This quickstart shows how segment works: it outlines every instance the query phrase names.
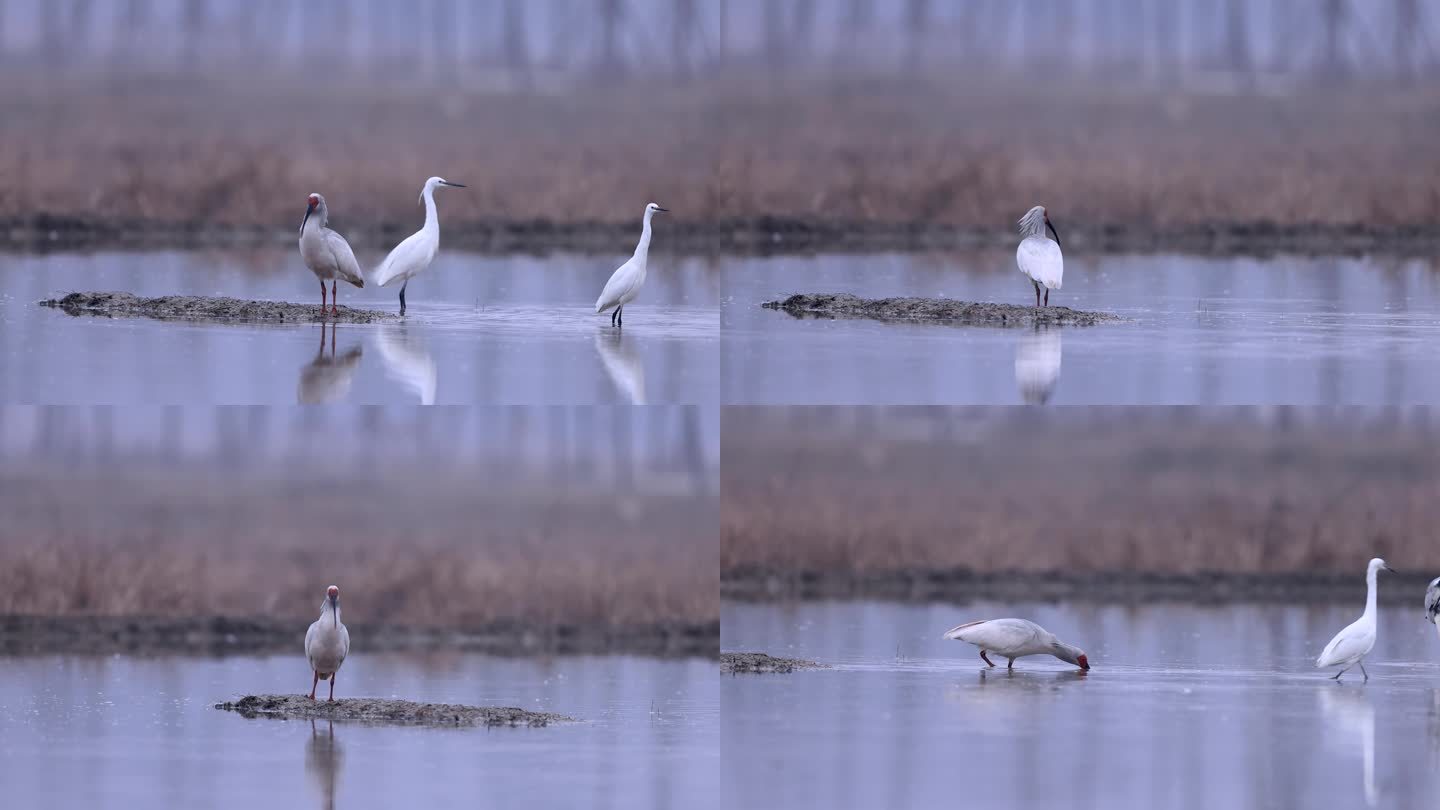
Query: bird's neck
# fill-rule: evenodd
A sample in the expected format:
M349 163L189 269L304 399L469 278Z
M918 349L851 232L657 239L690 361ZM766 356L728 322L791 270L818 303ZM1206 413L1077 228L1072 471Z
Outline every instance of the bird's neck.
M635 257L643 259L647 256L652 234L651 220L653 212L647 211L643 221L642 233L634 253Z
M1373 569L1367 573L1367 598L1365 612L1365 617L1372 620L1375 615L1377 608L1377 572Z
M438 233L439 227L437 210L433 195L433 189L427 188L422 196L425 209L425 219L423 227L423 231Z

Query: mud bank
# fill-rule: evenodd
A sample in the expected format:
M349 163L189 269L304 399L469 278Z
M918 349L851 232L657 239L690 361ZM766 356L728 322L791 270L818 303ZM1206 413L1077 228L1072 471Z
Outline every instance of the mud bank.
M864 299L848 293L824 294L794 294L782 300L763 302L763 308L780 310L798 318L857 318L887 321L931 321L962 325L1017 327L1040 325L1090 326L1103 323L1124 321L1122 317L1109 313L1080 311L1060 306L1040 307L910 297L875 299Z
M1363 602L1366 582L1352 573L1229 574L1225 573L1155 574L1128 572L1016 572L984 573L967 570L898 570L861 573L769 570L754 568L724 570L721 579L721 598L745 601L800 599L870 599L919 602L942 601L961 603L982 600L1009 602L1070 601L1126 603L1175 602L1210 604L1233 602ZM1388 604L1419 604L1417 594L1423 594L1430 574L1391 574L1379 591L1379 601Z
M60 309L73 316L86 315L108 317L145 317L161 320L191 321L293 323L314 322L369 323L398 320L397 314L339 306L338 313L332 314L318 305L202 296L168 296L145 298L124 292L75 292L58 299L48 299L38 302L40 306Z
M775 657L764 653L748 652L721 653L721 672L735 674L788 674L798 670L825 668L825 666L808 660Z
M209 617L182 619L132 617L51 617L0 615L0 655L66 654L214 654L299 653L307 623L253 618ZM506 622L471 628L418 628L398 626L372 626L349 621L356 652L381 652L402 650L472 652L501 656L569 654L624 654L663 657L715 657L719 650L719 622L696 624L677 623L617 627L568 625L540 626Z
M722 253L774 255L832 252L850 253L948 251L1014 247L1017 237L1009 222L991 227L956 226L930 222L886 223L795 217L756 216L699 222L672 220L657 230L656 250L691 255ZM1440 227L1426 225L1375 227L1363 225L1279 224L1264 222L1218 222L1163 228L1121 224L1066 224L1066 250L1100 253L1183 253L1207 255L1363 255L1428 256L1440 251ZM93 249L202 249L294 246L294 227L198 222L99 219L62 215L40 214L0 220L0 249L34 251ZM632 250L638 230L633 223L481 220L446 225L446 248L493 254L571 252L597 254ZM414 230L414 223L384 223L347 225L346 235L356 248L385 251Z
M312 700L306 695L249 695L236 700L214 704L216 709L235 712L246 718L315 719L358 722L375 725L397 725L451 727L484 726L488 727L511 726L544 727L555 723L575 722L574 718L554 713L534 712L512 707L478 707L455 704L420 703L402 700L367 698L343 698L331 702L323 699Z

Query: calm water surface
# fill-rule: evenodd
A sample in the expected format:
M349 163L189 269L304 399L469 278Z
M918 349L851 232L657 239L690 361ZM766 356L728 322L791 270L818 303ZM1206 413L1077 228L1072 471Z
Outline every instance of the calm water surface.
M1281 257L1269 259L1174 256L1067 256L1065 287L1051 296L1051 304L1119 313L1134 323L1081 328L1033 329L967 328L854 320L798 320L782 312L760 309L759 303L799 292L848 292L867 297L918 296L1028 304L1034 292L1014 268L1013 251L978 254L787 257L737 260L725 264L723 394L726 403L767 404L1016 404L1398 404L1431 403L1440 398L1440 275L1435 264L1421 260Z
M404 323L373 325L228 325L78 317L35 306L35 301L72 291L119 290L147 296L185 294L319 303L319 287L292 250L254 253L198 252L0 255L0 394L5 401L38 403L293 404L298 402L591 404L712 403L719 401L719 277L701 261L655 257L643 294L627 308L625 328L617 333L592 304L610 273L625 257L552 256L545 258L444 253L407 291L408 313ZM398 288L342 287L341 304L398 312Z
M355 655L345 665L338 694L511 706L565 713L586 721L548 728L452 729L394 728L308 721L250 720L211 707L217 701L252 692L308 692L309 677L303 658L160 659L47 657L0 659L0 788L8 807L85 808L103 807L362 808L474 806L517 807L716 807L719 731L714 660L666 661L627 657L566 657L546 661L496 659L471 655Z
M810 658L835 667L785 676L726 676L721 679L723 787L727 806L868 808L881 807L1036 807L1147 808L1430 807L1440 786L1440 642L1422 616L1418 597L1413 608L1382 609L1368 685L1348 675L1338 684L1313 668L1313 659L1333 634L1358 616L1362 606L1190 606L918 605L853 602L786 606L727 604L722 612L722 648ZM939 637L962 621L997 616L1028 617L1085 649L1093 667L1086 675L1052 658L1021 658L1014 673L984 668L974 647Z

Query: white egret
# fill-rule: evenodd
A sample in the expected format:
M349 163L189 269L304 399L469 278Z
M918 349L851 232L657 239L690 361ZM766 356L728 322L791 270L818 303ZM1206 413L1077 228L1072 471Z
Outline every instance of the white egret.
M331 295L332 312L338 313L338 293L336 289L336 279L343 279L360 289L364 287L363 274L352 250L344 238L336 232L328 228L328 207L323 196L313 192L308 198L307 210L300 229L299 247L303 262L319 278L322 294L322 316L325 308L325 280L332 280ZM317 219L316 227L307 227L312 216Z
M1437 632L1440 632L1440 576L1430 582L1426 590L1424 602L1426 619L1437 626Z
M1021 272L1031 280L1036 293L1036 307L1041 306L1041 286L1045 287L1044 305L1048 306L1048 291L1061 289L1063 273L1063 258L1058 233L1049 219L1047 210L1042 206L1035 206L1018 222L1022 240L1017 250L1017 263ZM1054 237L1053 241L1045 235L1046 228Z
M1327 645L1316 661L1316 668L1342 666L1341 670L1331 677L1338 680L1343 673L1353 666L1360 665L1364 679L1368 683L1368 675L1363 666L1363 659L1373 648L1376 639L1377 625L1377 577L1380 570L1395 571L1380 558L1373 558L1367 565L1367 599L1365 609L1361 617L1338 633Z
M652 232L651 220L655 213L668 213L668 210L653 202L647 204L643 218L643 225L641 237L631 258L614 271L596 302L596 314L602 313L613 306L612 326L623 326L623 306L635 298L644 282L647 274L648 254Z
M338 670L348 654L350 643L348 630L340 619L339 588L331 584L328 588L319 619L310 626L305 638L305 650L307 659L314 675L310 697L314 701L319 680L330 680L330 702L334 701L334 686Z
M435 189L440 186L464 188L463 184L449 182L438 176L429 178L424 185L419 202L425 206L425 221L421 229L404 240L391 251L373 273L372 280L379 286L388 286L398 280L403 284L399 294L400 314L404 315L406 307L405 291L409 279L428 268L439 249L439 226L434 195Z
M1033 622L1015 617L971 622L951 629L944 634L944 639L965 641L980 648L980 657L991 667L996 666L986 655L990 651L1010 660L1006 669L1012 669L1015 658L1031 655L1048 654L1086 670L1090 668L1086 655L1080 648L1061 642L1052 634Z

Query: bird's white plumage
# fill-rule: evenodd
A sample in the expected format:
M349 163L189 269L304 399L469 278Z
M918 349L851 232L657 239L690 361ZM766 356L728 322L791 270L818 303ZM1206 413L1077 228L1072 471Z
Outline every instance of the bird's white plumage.
M1021 272L1034 281L1051 290L1061 290L1063 279L1063 258L1060 246L1047 236L1028 236L1022 240L1017 249L1017 263Z
M1430 582L1427 588L1424 601L1426 619L1437 626L1437 632L1440 632L1440 576Z
M305 640L305 648L306 656L312 670L318 674L321 680L327 679L336 673L347 656L351 644L348 630L340 619L340 610L337 602L333 603L328 597L323 603L320 617L308 629Z
M419 198L425 209L425 220L421 229L404 240L389 253L372 274L372 280L379 286L388 286L396 282L405 282L429 267L438 253L439 241L439 227L438 216L434 195L435 189L441 186L464 187L457 184L450 183L439 177L431 177L426 181Z
M643 217L642 234L632 257L615 270L609 278L596 302L595 312L599 314L615 307L622 307L637 296L646 278L648 266L648 249L650 245L652 233L652 218L654 214L665 210L653 202L646 205Z
M1377 579L1379 570L1388 568L1383 559L1373 558L1367 566L1367 600L1365 609L1360 618L1350 624L1333 637L1316 660L1316 668L1339 666L1347 668L1358 663L1363 664L1363 658L1373 649L1377 634Z
M322 195L311 194L318 201L313 211L308 212L302 224L299 240L299 249L306 266L322 281L334 279L343 280L357 287L364 287L363 273L348 242L339 234L328 227L328 207Z
M944 639L957 640L972 644L984 652L992 652L1010 659L1039 654L1047 654L1089 669L1082 650L1059 641L1053 634L1031 621L1017 618L1003 618L970 622L951 629L944 634Z

